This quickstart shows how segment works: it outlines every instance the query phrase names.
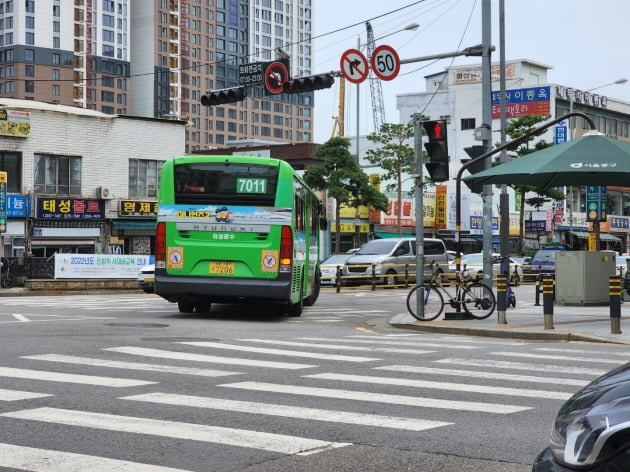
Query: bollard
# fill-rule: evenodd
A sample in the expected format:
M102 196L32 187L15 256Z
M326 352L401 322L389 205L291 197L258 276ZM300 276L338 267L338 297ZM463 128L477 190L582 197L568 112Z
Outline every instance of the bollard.
M342 269L340 265L337 266L335 285L336 287L336 292L339 293L341 289L341 283Z
M507 300L507 277L504 273L503 275L499 274L496 279L497 289L496 287L497 294L496 298L497 304L498 324L507 324L506 318Z
M543 307L544 319L544 329L554 329L553 322L553 314L554 292L554 281L553 277L549 274L544 274L542 278Z
M376 264L373 263L371 267L372 267L371 289L373 291L377 290L376 289Z
M403 267L405 267L404 274L405 288L408 288L409 286L409 265L408 263Z
M544 274L538 274L536 278L535 285L535 306L540 306L540 288L542 276Z
M610 307L611 330L611 334L621 334L620 324L621 310L621 277L616 275L614 276L609 276L609 285Z

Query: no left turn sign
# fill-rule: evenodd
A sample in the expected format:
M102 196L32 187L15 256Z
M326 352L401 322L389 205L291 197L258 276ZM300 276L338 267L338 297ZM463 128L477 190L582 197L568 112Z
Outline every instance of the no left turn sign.
M383 80L387 80L388 81L393 79L398 75L400 68L400 60L398 55L394 49L387 45L381 45L374 50L371 56L371 66L376 76Z
M358 49L349 49L342 54L340 62L340 69L344 77L350 82L357 84L363 81L367 78L369 72L367 59Z

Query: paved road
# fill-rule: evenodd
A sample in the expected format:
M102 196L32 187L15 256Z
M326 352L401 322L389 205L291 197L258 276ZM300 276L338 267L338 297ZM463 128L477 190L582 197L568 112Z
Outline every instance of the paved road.
M318 305L306 309L302 319L279 317L258 307L218 307L218 311L202 316L177 314L174 306L150 295L4 298L0 311L0 431L0 469L65 471L78 470L191 471L361 470L484 471L518 472L530 470L534 456L546 443L551 422L562 402L583 384L630 358L622 347L606 345L543 343L404 332L373 321L397 312L396 295L383 292L369 296L357 293L342 297L326 293Z

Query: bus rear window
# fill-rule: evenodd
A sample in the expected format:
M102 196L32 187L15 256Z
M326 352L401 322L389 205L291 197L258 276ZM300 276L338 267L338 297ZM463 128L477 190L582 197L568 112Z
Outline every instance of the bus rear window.
M183 164L175 166L175 203L207 203L253 205L265 205L270 206L274 204L278 177L278 167L258 164L240 164L219 162L215 163Z

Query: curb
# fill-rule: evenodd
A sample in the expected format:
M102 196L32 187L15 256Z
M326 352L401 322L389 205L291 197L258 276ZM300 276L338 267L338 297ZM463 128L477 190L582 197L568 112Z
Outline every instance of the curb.
M415 324L397 321L399 314L386 321L388 325L400 329L404 329L414 331L484 337L490 337L504 339L514 339L548 341L575 341L605 343L626 345L630 344L622 340L613 340L601 337L566 331L545 331L535 330L529 331L509 330L509 328L494 329L490 328L481 328L458 326L442 326L435 324Z

